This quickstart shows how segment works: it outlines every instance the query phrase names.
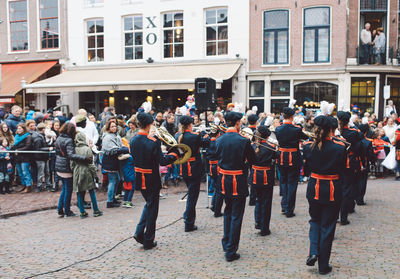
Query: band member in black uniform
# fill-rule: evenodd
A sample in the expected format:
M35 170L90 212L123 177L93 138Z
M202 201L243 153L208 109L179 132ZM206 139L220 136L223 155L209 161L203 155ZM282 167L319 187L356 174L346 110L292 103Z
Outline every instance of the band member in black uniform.
M260 229L259 235L263 236L270 235L270 223L274 181L275 181L274 172L274 164L276 157L276 152L272 150L275 146L267 142L267 140L271 133L268 127L263 125L258 127L256 141L253 145L253 149L255 150L256 160L252 166L249 179L250 185L253 186L256 192L256 203L254 212L255 216L256 229ZM271 149L264 147L268 145Z
M292 124L293 121L295 110L286 106L283 110L283 116L284 120L282 125L276 128L275 133L279 143L278 162L278 166L280 174L280 184L282 195L281 205L282 207L282 212L289 218L295 216L294 212L297 189L302 161L301 155L299 149L299 143L301 139L306 139L309 137L303 133L301 127Z
M178 139L178 143L182 143L187 145L191 148L192 156L187 163L181 164L181 173L188 188L186 211L184 212L185 232L190 232L198 229L195 225L196 211L195 209L199 195L201 178L202 163L201 161L200 148L203 147L208 147L210 142L208 135L202 136L198 133L193 132L192 129L193 118L186 116L182 116L180 119L181 128L182 128L181 134Z
M350 128L348 125L351 115L349 112L340 111L336 114L339 120L339 128L341 136L348 142L351 144L350 148L347 155L346 167L343 176L343 182L342 189L343 193L342 203L340 211L340 219L341 225L347 225L351 222L348 221L348 214L354 211L354 200L358 191L357 175L360 171L360 165L361 163L359 159L360 155L360 146L363 136L358 130L354 128Z
M249 125L248 128L250 128L254 134L257 132L257 125L258 117L256 114L252 114L248 116L248 121ZM249 204L250 206L254 206L256 203L256 191L254 188L253 184L250 184L250 191ZM250 140L255 141L255 139L254 137Z
M370 128L368 124L360 124L359 128L364 137L361 142L360 151L361 149L361 158L362 168L359 175L357 176L358 184L359 188L358 189L357 196L355 200L357 205L361 206L366 204L364 198L366 191L368 176L369 171L371 163L376 161L376 157L374 153L372 143L372 139L366 138Z
M218 157L216 153L216 140L219 136L219 130L212 130L209 135L210 135L210 144L207 150L207 155L209 170L209 174L212 182L214 186L214 192L211 203L211 209L214 213L214 217L221 217L222 215L221 211L223 203L223 197L221 194L221 187L218 180Z
M316 137L313 142L304 144L303 148L303 152L305 163L311 172L311 177L308 183L306 195L309 203L310 225L309 237L310 241L310 247L309 256L306 262L307 266L314 266L315 262L318 261L319 274L326 274L332 271L332 267L329 263L330 255L335 232L336 224L341 203L342 194L340 174L343 173L346 161L346 148L343 142L332 139L332 122L327 116L317 116L314 121L316 126L315 133Z
M255 153L251 145L250 140L244 137L239 134L241 114L236 112L228 112L225 117L228 128L224 134L217 139L217 147L219 174L219 180L221 184L221 192L224 197L225 202L224 219L224 235L222 240L222 244L226 260L231 261L238 260L240 256L237 252L239 245L240 235L246 199L249 193L248 188L246 170L247 172L246 161L251 165L255 162Z
M154 241L155 237L156 222L158 214L159 204L159 197L161 186L161 182L159 169L159 165L168 165L174 162L178 157L179 152L175 152L173 147L168 155L163 155L159 141L149 135L150 128L154 120L150 114L146 113L139 113L137 117L139 128L139 132L137 136L133 137L130 143L130 148L134 161L136 176L136 187L141 190L142 195L146 201L141 218L136 228L134 237L137 242L143 244L145 250L154 248L158 243Z

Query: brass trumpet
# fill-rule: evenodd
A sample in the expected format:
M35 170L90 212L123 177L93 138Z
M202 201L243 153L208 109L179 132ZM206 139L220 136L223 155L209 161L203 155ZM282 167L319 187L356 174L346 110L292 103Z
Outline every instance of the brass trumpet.
M176 165L186 163L191 157L192 153L191 148L187 145L182 143L178 144L175 138L167 131L165 127L161 127L155 129L156 134L158 138L171 148L176 147L183 156L174 161L175 166Z

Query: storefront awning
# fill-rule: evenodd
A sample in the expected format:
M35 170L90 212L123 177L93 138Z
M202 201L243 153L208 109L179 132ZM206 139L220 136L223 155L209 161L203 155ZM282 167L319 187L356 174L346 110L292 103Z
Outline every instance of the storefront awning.
M30 62L2 64L0 64L1 69L0 92L0 99L3 97L13 97L22 89L21 85L21 81L24 80L28 84L34 81L39 77L46 72L56 64L59 62L57 61L47 61L43 62Z
M180 64L176 65L166 64L160 64L133 66L109 67L89 67L67 70L59 75L31 84L26 85L27 93L40 93L70 91L97 91L120 90L168 90L187 89L194 88L194 79L200 77L207 77L215 79L219 85L225 80L230 79L237 71L242 62L232 62L203 64Z

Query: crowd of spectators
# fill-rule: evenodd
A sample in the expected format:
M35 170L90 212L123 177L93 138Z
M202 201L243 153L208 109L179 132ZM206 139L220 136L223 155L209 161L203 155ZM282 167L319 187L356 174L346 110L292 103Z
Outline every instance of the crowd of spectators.
M61 188L58 210L60 216L75 216L70 207L72 192L77 193L79 211L82 218L88 217L85 209L93 207L94 216L102 215L96 200L95 189L99 187L107 191L107 208L122 206L117 198L120 194L124 193L122 207L133 207L132 198L135 188L135 177L133 160L129 150L129 142L138 132L135 114L131 116L117 115L113 107L108 107L97 117L83 109L78 110L77 114L68 118L60 111L48 110L46 114L14 105L8 114L0 108L1 127L0 132L0 194L15 192L27 193L33 191L38 193L42 191L57 191ZM356 127L364 123L368 125L367 137L373 140L374 150L377 157L376 175L383 177L385 170L381 164L388 152L389 147L395 139L395 131L399 128L400 120L395 111L391 111L382 121L378 121L375 114L363 113L365 114L353 113L350 123ZM155 127L164 127L169 133L177 138L180 132L178 123L182 114L179 109L173 110L157 111L153 108L150 113L153 114ZM194 129L198 131L206 131L206 118L209 123L224 124L224 111L219 107L216 111L194 116ZM168 188L169 184L177 185L181 178L179 174L179 166L172 165L160 169L164 188ZM298 108L294 122L308 131L313 131L313 119L317 112ZM282 121L282 115L262 112L255 118L259 125L267 125L272 132ZM249 110L243 114L242 123L243 127L248 126L252 114L257 114L257 111ZM92 203L85 201L85 192L89 193ZM228 106L228 110L234 109L234 106ZM204 169L203 181L206 174Z

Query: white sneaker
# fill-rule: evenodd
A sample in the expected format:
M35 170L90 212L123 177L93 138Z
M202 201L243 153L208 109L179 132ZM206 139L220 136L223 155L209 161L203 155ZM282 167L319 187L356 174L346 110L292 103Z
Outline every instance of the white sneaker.
M127 208L128 207L127 202L123 202L122 206L123 208Z

